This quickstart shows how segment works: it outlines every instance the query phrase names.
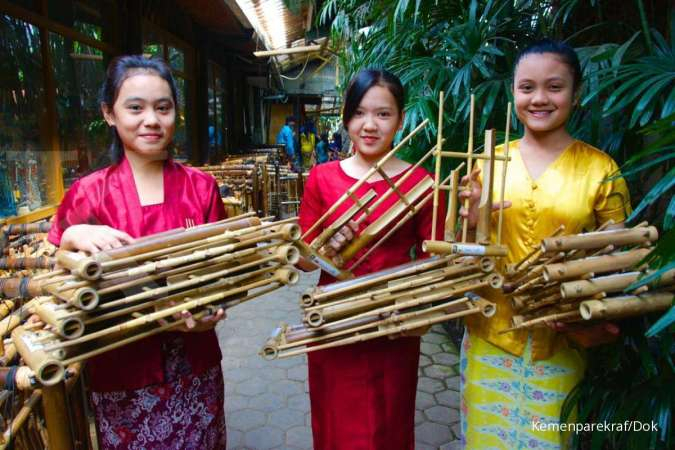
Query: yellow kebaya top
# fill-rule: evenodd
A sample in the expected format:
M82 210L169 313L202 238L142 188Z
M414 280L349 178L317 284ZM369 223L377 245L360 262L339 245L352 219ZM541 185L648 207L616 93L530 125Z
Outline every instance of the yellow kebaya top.
M512 206L504 210L502 237L502 243L510 249L508 255L500 264L511 264L517 262L540 245L541 240L553 234L560 225L564 225L564 234L573 234L593 230L611 218L616 223L623 222L631 211L628 188L623 178L603 182L607 177L616 173L619 168L613 159L603 152L583 142L575 141L563 151L536 180L532 179L521 157L518 140L510 142L509 151L511 160L507 167L505 199L512 202ZM482 292L488 299L497 303L497 313L489 319L479 315L468 316L466 321L471 333L515 355L521 356L530 332L532 337L533 359L538 360L549 358L558 346L567 344L561 335L548 328L538 328L502 334L498 332L511 326L511 319L514 314L510 301L499 291ZM502 162L495 161L493 199L499 201L501 190ZM492 216L492 243L496 242L496 231L498 216L496 212ZM503 146L498 146L495 153L503 155Z

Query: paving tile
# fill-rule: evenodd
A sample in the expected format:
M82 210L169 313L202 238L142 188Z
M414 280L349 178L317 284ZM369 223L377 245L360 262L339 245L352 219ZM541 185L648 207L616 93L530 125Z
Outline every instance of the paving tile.
M297 366L287 369L287 378L291 380L300 381L304 381L308 379L307 367L304 365L297 365Z
M444 384L441 381L427 377L420 377L418 381L418 391L427 392L425 393L433 394L445 390L446 388Z
M291 410L287 408L283 408L269 414L268 419L268 424L275 426L283 430L287 430L296 426L305 426L305 415L302 411Z
M451 429L456 439L460 439L461 437L461 423L457 422L459 423L452 424Z
M280 380L275 382L270 385L270 390L286 397L292 396L298 394L304 394L304 383L302 382L290 380Z
M449 338L446 334L434 332L431 332L426 334L423 338L424 342L427 342L437 344L441 344L447 342L449 342Z
M424 410L424 413L427 418L432 421L446 426L459 421L459 412L455 409L450 408L443 406L439 406L437 405L430 408Z
M242 395L251 396L255 396L266 392L266 384L257 379L253 378L236 384L235 386L235 390L238 394Z
M431 394L424 392L417 392L416 397L416 409L424 410L436 405L437 405L435 398Z
M286 431L286 444L290 446L300 448L307 449L311 449L313 445L313 442L311 430L307 427L303 426L296 426Z
M289 397L288 402L288 406L289 408L305 412L310 412L310 401L308 396L304 393L302 394L296 395Z
M227 449L233 449L242 445L243 445L243 441L244 433L238 430L227 428Z
M447 385L449 389L457 391L461 390L460 389L460 376L456 376L452 377L445 380L446 384Z
M439 447L439 450L463 450L462 445L460 440L457 440L443 445Z
M415 427L415 432L416 440L420 441L421 443L435 446L439 446L451 440L452 434L449 426L430 422L426 422Z
M232 412L247 408L249 403L250 397L243 396L234 394L226 394L225 399L225 408L228 415Z
M245 445L251 449L262 450L272 449L283 444L284 440L284 431L278 428L270 426L264 426L245 433L244 441Z
M439 353L430 356L434 363L450 366L457 364L459 361L459 356L455 354L443 352Z
M460 402L460 392L451 390L447 390L443 391L433 394L438 404L449 407L452 407L459 410Z
M430 365L433 363L430 357L429 357L425 355L420 355L419 365L421 369L422 368Z
M421 345L421 350L422 354L427 355L432 355L436 353L438 353L442 351L441 345L426 342L422 342Z
M244 409L246 410L241 410L227 416L226 417L227 428L246 432L260 427L265 424L267 419L266 414L260 411L256 411L251 409Z
M261 394L250 399L249 404L249 408L269 413L283 409L286 407L286 397L276 393L266 392L268 393Z
M454 369L452 367L436 364L424 368L423 371L424 374L429 377L441 380L451 377L455 375Z

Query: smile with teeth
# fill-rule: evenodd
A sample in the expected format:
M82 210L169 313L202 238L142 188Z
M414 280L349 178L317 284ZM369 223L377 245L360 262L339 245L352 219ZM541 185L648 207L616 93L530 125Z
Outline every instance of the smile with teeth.
M550 110L530 110L529 113L534 116L537 117L546 117L552 113L554 111Z

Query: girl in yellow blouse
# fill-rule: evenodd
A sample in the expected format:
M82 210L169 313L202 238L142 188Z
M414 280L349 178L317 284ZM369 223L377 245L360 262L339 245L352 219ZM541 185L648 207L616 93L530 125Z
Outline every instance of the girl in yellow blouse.
M505 263L518 262L539 244L541 239L549 236L562 224L566 233L571 234L593 229L610 219L620 225L630 212L629 194L624 180L603 181L618 170L617 164L607 154L570 136L565 127L576 103L581 80L581 69L576 52L564 44L545 39L525 49L516 60L513 89L516 114L524 127L524 138L510 143L509 152L512 158L507 168L505 197L511 204L504 212L503 242L510 249ZM563 435L543 425L559 423L561 406L568 393L584 377L585 354L567 344L570 339L583 347L613 339L618 333L617 327L609 323L593 328L575 329L558 325L558 330L547 328L498 334L509 326L513 311L509 302L498 292L491 292L491 300L498 303L497 314L489 320L475 315L468 319L460 357L461 381L462 440L466 449L564 449ZM480 171L476 170L471 177L472 190L459 195L470 199L470 209L461 213L475 226L480 188ZM495 164L495 186L501 186L501 165Z

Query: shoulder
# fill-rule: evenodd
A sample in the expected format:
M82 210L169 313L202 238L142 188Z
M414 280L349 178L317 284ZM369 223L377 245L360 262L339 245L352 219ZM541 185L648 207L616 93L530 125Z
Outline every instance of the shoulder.
M340 167L340 161L331 161L326 163L316 165L309 171L309 176L319 180L324 180L333 178L343 173Z
M108 180L110 175L117 169L117 165L111 165L95 171L85 176L78 179L70 186L69 191L84 191L91 192L105 185Z
M612 157L603 151L587 143L577 140L572 145L571 150L575 160L579 164L583 164L590 168L594 168L601 171L610 173L616 171L619 167Z
M216 183L215 179L212 175L195 168L187 166L169 159L167 166L171 172L171 175L186 178L194 185L200 187L209 187Z

